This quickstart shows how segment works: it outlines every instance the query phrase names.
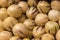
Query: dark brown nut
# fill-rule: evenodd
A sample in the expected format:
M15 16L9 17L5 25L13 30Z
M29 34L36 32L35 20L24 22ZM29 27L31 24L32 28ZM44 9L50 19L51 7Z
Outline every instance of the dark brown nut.
M55 10L60 10L60 1L56 0L54 1L52 1L51 4L51 8Z
M50 4L48 2L44 1L40 1L37 6L38 11L41 13L48 13L50 9Z
M59 19L59 26L60 24L60 17Z
M36 7L37 5L37 0L28 0L28 4L30 7L34 7L32 6Z
M13 1L11 0L0 0L0 6L3 7L7 7L11 5L12 3L13 5Z
M36 38L41 38L44 33L45 33L45 29L42 27L37 26L37 28L36 26L33 30L33 36Z
M16 4L22 0L14 0L12 1Z
M31 40L29 38L25 38L22 40Z
M35 26L36 25L34 20L30 19L26 19L24 22L24 24L25 24L27 29L32 30Z
M18 5L12 4L14 5L9 6L7 10L9 16L16 17L18 17L22 15L22 10Z
M43 26L48 20L48 16L45 14L41 13L37 15L35 19L35 23L39 26Z
M60 12L55 10L50 10L48 15L49 19L49 20L54 21L58 21L60 14Z
M30 9L29 7L26 13L26 16L31 19L34 19L38 13L37 9L35 7L31 7Z
M21 38L24 38L28 36L29 32L29 31L23 23L20 23L16 24L13 28L13 33L16 37L17 36Z
M8 31L3 31L1 32L0 33L0 40L8 40L12 37L12 33Z
M12 31L13 26L19 22L13 17L7 17L3 22L4 28L9 31Z
M18 4L21 8L23 12L23 13L27 13L26 12L28 8L28 4L24 1L19 2Z
M40 38L34 38L31 40L40 40Z
M26 15L22 14L19 18L18 16L18 21L19 23L23 23L27 18L26 19Z
M50 34L45 34L43 35L41 40L55 40L54 36Z
M58 32L56 34L56 40L60 40L60 30L58 30Z
M2 21L6 18L8 17L7 9L5 8L1 8L0 11L0 20L2 20Z
M3 23L4 22L0 21L0 32L4 31Z
M14 36L15 37L11 37L10 40L23 40L21 38Z
M59 26L58 23L52 21L48 21L45 25L45 30L46 32L54 35L55 34L57 34L55 33L59 30Z

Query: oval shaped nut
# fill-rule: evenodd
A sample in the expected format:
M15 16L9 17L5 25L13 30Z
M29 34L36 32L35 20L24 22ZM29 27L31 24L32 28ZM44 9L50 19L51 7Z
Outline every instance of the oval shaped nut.
M48 33L55 35L58 30L59 30L59 26L58 23L52 21L48 21L45 25L45 31Z
M14 26L14 25L18 23L17 19L16 19L13 17L7 17L3 22L4 28L9 31L12 31L12 29Z
M34 38L31 40L40 40L40 38Z
M31 40L29 38L25 38L22 40Z
M22 15L22 10L18 5L14 4L10 6L9 6L7 10L8 15L14 17L18 17Z
M28 9L26 13L26 16L30 19L35 19L35 18L38 13L37 9L35 7L32 7L28 8Z
M35 23L39 26L44 26L45 24L48 20L48 16L46 14L41 13L37 14L37 15L35 19Z

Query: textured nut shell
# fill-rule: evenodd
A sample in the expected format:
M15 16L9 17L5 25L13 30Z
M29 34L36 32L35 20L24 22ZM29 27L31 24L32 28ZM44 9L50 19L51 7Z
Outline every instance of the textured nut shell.
M36 25L34 20L30 19L26 19L24 22L25 26L26 24L26 28L28 28L30 30L32 30L35 26Z
M48 2L44 1L40 1L37 6L38 11L41 13L48 13L48 12L50 9L50 4Z
M58 21L60 14L60 12L55 10L50 10L48 15L49 19L49 20L54 21Z
M3 22L4 28L9 31L12 31L12 28L15 27L13 26L19 22L13 17L7 17Z
M27 17L31 19L34 19L38 13L37 9L35 7L31 7L27 10L26 15Z
M35 19L35 23L39 26L43 26L48 20L48 16L45 14L41 13L37 15Z
M2 21L6 18L8 17L7 9L5 8L1 8L0 11L0 20L2 20Z
M16 17L18 17L22 15L22 10L21 9L18 5L12 4L14 5L9 6L7 10L9 16Z
M45 33L45 29L42 27L38 27L38 26L34 28L33 31L33 36L36 38L41 38L44 33Z
M40 40L40 38L34 38L31 40Z
M55 40L54 36L50 34L45 34L43 35L41 40Z
M27 13L26 12L28 8L28 4L24 1L19 2L18 4L21 8L23 12L23 13Z
M4 31L0 33L0 40L8 40L12 37L12 33L7 31Z
M14 35L22 38L26 37L29 33L29 31L23 23L20 23L16 24L13 28L13 33Z
M58 23L52 21L48 21L45 25L45 30L47 33L54 34L59 30L59 26Z
M29 38L25 38L22 40L31 40Z

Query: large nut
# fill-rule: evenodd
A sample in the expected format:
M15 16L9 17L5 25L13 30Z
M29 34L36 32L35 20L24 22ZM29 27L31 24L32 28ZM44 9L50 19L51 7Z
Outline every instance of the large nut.
M43 26L48 20L48 16L45 14L41 13L37 15L35 19L35 23L39 26Z
M31 19L34 19L38 13L37 9L35 7L31 7L30 9L29 7L26 13L26 16Z
M41 38L44 33L45 33L45 29L42 27L38 27L38 26L34 28L33 31L33 36L36 38Z
M40 40L40 38L34 38L31 40Z
M27 13L26 12L28 8L28 4L24 1L19 2L18 4L21 8L23 12L23 13Z
M59 30L59 26L58 23L52 21L48 21L45 25L45 31L48 33L53 34L57 34L55 33Z
M41 40L55 40L54 36L50 34L45 34L43 35Z
M7 9L5 8L1 8L0 11L0 20L2 20L2 21L6 18L8 17Z
M19 22L13 17L7 17L3 22L4 28L9 31L12 31L13 26Z
M44 1L40 1L37 6L38 11L42 13L48 13L50 9L50 6L48 2Z
M22 40L31 40L29 38L25 38Z
M0 33L0 40L8 40L12 37L12 33L7 31L3 31L1 32Z
M35 26L36 25L34 20L30 19L26 19L24 22L25 26L26 24L26 28L28 28L30 30L32 30Z
M51 4L51 8L55 10L60 10L60 1L56 0L54 1L52 1Z
M9 16L16 17L18 17L22 15L22 10L18 5L12 4L14 5L9 6L7 10Z
M50 10L48 15L49 19L49 20L54 21L58 21L60 14L60 12L55 10Z
M13 34L16 36L23 38L27 37L29 33L29 31L23 23L20 23L16 24L13 28Z

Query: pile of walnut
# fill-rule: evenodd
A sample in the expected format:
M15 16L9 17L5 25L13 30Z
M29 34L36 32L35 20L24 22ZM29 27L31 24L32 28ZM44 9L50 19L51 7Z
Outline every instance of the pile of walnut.
M50 0L44 0L46 1L42 0L0 0L0 40L60 40L60 0L52 0L48 1Z

